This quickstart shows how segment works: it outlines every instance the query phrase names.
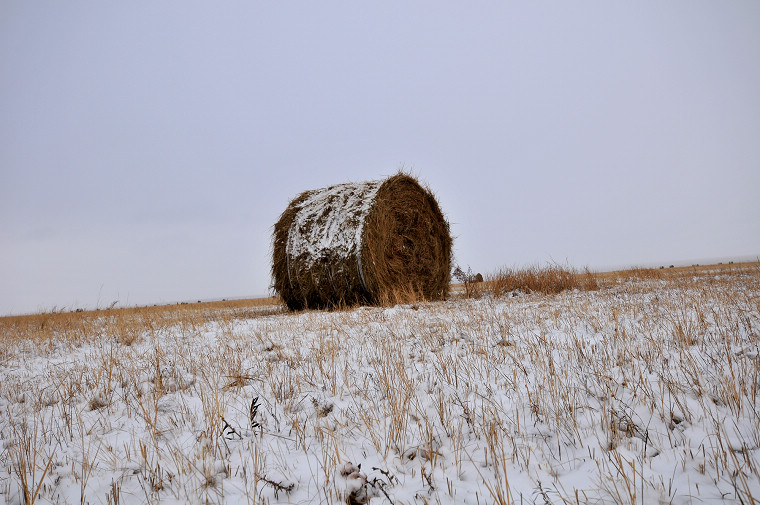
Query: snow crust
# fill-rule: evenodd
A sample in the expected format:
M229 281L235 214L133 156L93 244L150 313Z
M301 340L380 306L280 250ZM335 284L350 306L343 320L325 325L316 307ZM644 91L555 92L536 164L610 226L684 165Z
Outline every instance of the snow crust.
M312 191L306 199L298 205L298 211L289 229L286 252L290 258L295 258L303 255L308 267L326 256L346 259L352 254L359 255L364 222L372 207L376 195L383 181L369 181L371 182L338 184L327 188Z

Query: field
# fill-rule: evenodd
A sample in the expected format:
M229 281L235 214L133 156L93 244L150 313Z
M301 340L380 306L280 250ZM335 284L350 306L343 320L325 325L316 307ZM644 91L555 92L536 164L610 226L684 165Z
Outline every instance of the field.
M386 307L363 307L339 311L286 313L275 299L47 314L0 318L0 504L63 503L120 504L132 503L361 504L647 504L760 503L760 266L756 263L575 275L580 282L558 292L512 285L507 271L486 278L485 283L460 287L450 301Z

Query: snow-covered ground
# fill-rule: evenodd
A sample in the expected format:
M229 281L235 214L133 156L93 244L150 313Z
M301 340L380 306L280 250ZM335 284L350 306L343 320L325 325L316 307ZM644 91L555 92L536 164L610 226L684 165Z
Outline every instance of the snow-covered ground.
M154 320L145 315L138 324L104 318L85 335L11 340L0 360L0 503L29 503L299 503L443 504L546 503L760 503L760 272L754 272L621 282L592 292L516 296L334 312L309 312L238 319L227 315Z

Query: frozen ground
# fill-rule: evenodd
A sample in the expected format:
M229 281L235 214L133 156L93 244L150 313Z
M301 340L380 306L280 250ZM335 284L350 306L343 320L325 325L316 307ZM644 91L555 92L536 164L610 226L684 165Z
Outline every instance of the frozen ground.
M665 504L760 503L760 273L627 281L590 292L519 296L334 312L310 312L237 319L228 313L202 317L184 315L158 320L147 314L136 320L102 317L86 331L58 329L42 337L4 336L8 345L0 354L0 504L41 503L297 503L446 504L661 503Z

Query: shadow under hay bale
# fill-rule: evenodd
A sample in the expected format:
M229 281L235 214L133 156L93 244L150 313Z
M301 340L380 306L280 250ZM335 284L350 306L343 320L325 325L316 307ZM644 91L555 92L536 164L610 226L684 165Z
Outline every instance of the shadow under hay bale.
M381 181L341 184L302 193L289 204L274 227L272 271L275 289L290 309L329 308L358 304L383 304L445 299L448 294L452 243L449 227L434 196L413 177L401 173Z

